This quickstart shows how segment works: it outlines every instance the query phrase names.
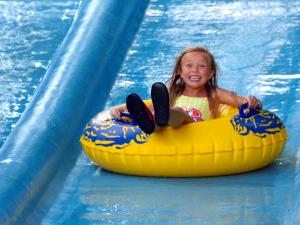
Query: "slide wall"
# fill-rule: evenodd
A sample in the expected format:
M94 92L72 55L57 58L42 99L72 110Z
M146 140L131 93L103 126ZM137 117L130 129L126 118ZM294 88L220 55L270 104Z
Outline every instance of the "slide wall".
M128 0L124 1L114 0L87 0L82 2L68 33L53 59L43 79L31 101L13 131L7 139L0 152L0 203L2 207L0 213L0 224L20 224L29 213L33 214L43 199L47 198L47 188L58 174L62 183L75 162L79 154L78 148L80 135L84 126L91 116L103 108L115 79L117 73L138 30L149 1ZM53 192L48 201L54 198ZM56 183L57 188L62 186Z

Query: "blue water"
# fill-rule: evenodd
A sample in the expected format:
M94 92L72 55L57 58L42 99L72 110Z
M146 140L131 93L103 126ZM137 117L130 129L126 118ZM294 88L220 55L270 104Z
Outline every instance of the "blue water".
M262 170L251 173L232 176L210 178L182 179L151 178L124 176L103 171L91 164L84 154L79 157L76 165L70 173L61 190L55 190L60 193L54 202L44 204L41 224L238 224L271 224L297 224L300 220L295 199L299 199L299 141L300 83L299 41L300 29L300 1L238 1L157 0L151 1L140 29L123 65L106 107L124 102L126 95L131 92L138 92L145 98L149 98L149 89L154 81L165 81L171 72L177 54L188 46L199 45L209 48L215 55L219 68L219 83L221 87L234 91L241 95L256 95L263 101L264 107L276 113L283 119L289 134L289 139L283 155L270 166ZM8 43L0 48L1 109L1 138L3 142L21 114L44 74L55 50L59 45L71 22L78 4L78 1L33 2L8 2L0 1L1 8L5 8L7 12L4 16L0 10L0 25L13 23L6 30L1 26L1 35L8 31L15 32L9 37L0 36L0 43ZM19 17L27 18L26 26L19 27L15 21L16 15L11 18L12 23L5 20L16 6ZM23 39L25 44L18 50L11 50L10 46L17 46ZM41 18L42 22L35 22L31 25L32 18ZM24 28L31 29L35 33L28 37L28 31ZM35 12L33 17L30 11L33 7ZM31 43L41 43L35 47Z
M15 125L31 98L34 92L44 75L53 55L63 39L72 21L79 3L78 0L33 1L22 1L0 1L0 96L0 147Z

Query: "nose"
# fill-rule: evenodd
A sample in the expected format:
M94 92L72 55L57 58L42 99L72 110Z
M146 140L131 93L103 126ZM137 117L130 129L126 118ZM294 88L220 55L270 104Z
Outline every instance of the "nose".
M198 72L200 67L199 65L195 64L192 68L193 73L194 72Z

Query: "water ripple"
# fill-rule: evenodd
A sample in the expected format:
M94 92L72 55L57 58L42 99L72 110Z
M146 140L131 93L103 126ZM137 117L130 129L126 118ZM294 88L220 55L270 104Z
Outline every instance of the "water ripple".
M61 1L0 1L0 60L0 147L24 110L45 72L53 54L65 35L72 20L78 5L78 1Z

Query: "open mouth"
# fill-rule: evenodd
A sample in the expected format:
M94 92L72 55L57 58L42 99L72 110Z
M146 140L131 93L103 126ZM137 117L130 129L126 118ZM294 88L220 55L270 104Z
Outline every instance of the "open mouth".
M189 80L192 81L200 81L201 79L201 77L196 75L191 75L193 76L189 76Z

